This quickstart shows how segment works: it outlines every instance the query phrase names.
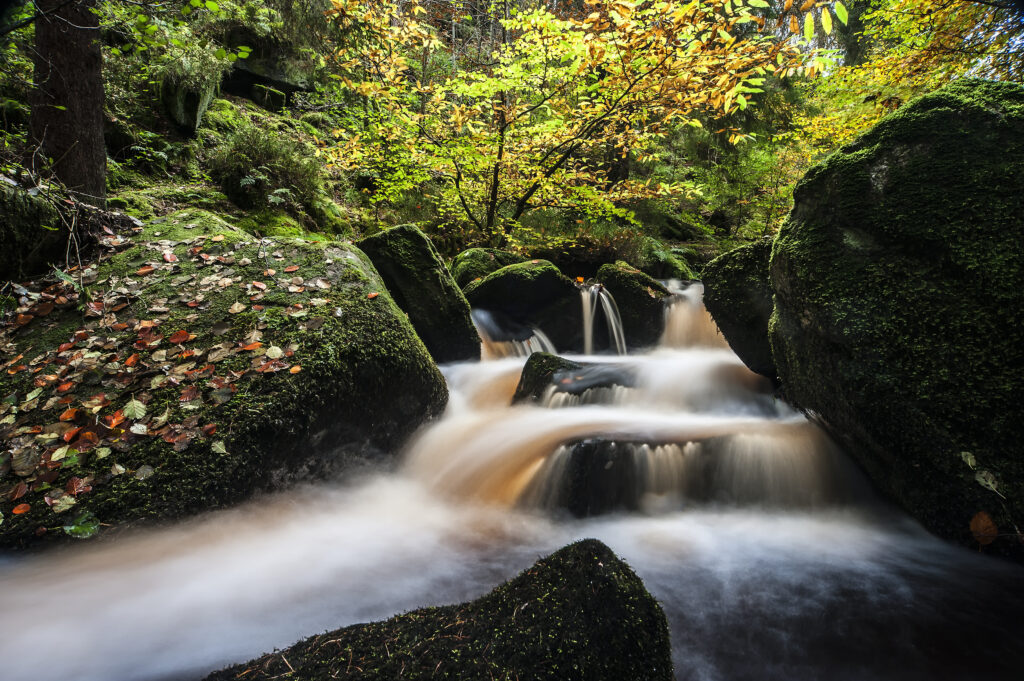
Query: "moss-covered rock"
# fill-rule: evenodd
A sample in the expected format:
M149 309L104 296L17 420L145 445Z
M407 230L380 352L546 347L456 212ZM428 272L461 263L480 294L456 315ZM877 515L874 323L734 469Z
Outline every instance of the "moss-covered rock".
M537 562L518 576L479 599L465 604L416 610L382 622L356 625L309 638L287 649L211 674L206 681L267 680L284 675L297 681L326 681L330 679L388 680L409 679L570 681L670 681L673 677L667 621L661 609L632 570L601 542L591 539L576 542Z
M187 132L194 133L202 123L203 117L214 98L216 94L216 84L212 81L198 88L186 82L180 82L172 78L167 78L161 83L160 90L161 100L166 112L178 127Z
M669 279L688 280L696 279L696 276L685 259L677 257L672 250L657 240L649 237L641 240L635 254L625 259L632 265L653 278L665 280Z
M663 331L665 310L664 301L670 294L666 288L656 280L624 262L620 261L613 264L606 264L599 269L595 279L611 293L617 304L627 345L631 350L650 346L657 343Z
M532 260L506 266L491 273L482 279L473 281L463 289L467 299L474 308L498 312L517 323L538 327L549 337L558 349L565 351L582 351L582 305L579 291L574 283L566 277L551 263L544 260Z
M751 370L775 380L777 374L768 339L768 325L773 309L773 297L768 270L773 240L766 238L752 244L732 250L710 262L702 271L705 305L732 349Z
M228 133L236 131L249 121L236 104L228 99L219 98L212 101L206 111L201 125L221 133Z
M280 238L261 241L205 211L181 211L101 243L109 255L64 279L37 282L0 329L4 371L0 373L0 546L12 547L64 533L92 534L99 527L120 527L135 521L173 518L235 503L259 490L278 488L292 480L323 477L372 460L386 464L400 443L420 422L442 412L448 394L440 372L366 256L350 244Z
M555 374L561 372L570 372L583 368L582 364L545 352L537 352L530 355L524 367L512 401L515 404L538 401L553 382Z
M1024 145L1024 88L1015 84L971 80L957 82L907 105L809 171L796 188L794 208L775 241L769 266L776 305L769 328L773 354L786 395L796 404L818 412L845 442L879 488L936 534L977 547L969 526L976 513L986 511L1004 534L1024 526L1024 403L1020 393L1024 380ZM1023 556L1024 545L1015 535L996 539L988 549Z
M525 258L509 251L492 248L472 248L458 254L452 262L451 272L457 284L463 288L476 279L481 279L491 273L508 265L524 262Z
M400 308L407 313L412 324L435 360L440 363L480 359L480 339L470 316L470 307L430 240L415 225L401 225L362 240L357 244L370 258Z
M61 220L56 209L44 198L31 195L22 189L0 182L0 241L4 245L0 252L0 281L17 281L42 272L63 261L67 251L69 232Z

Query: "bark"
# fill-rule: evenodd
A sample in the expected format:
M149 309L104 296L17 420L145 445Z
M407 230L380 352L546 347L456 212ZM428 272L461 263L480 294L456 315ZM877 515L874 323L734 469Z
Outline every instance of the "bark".
M37 171L44 170L43 164L49 163L54 176L81 200L102 207L105 203L106 156L103 137L103 115L104 93L98 16L92 12L97 0L80 0L60 7L64 0L40 0L36 3L43 15L36 20L35 31L34 80L36 86L32 96L31 135L38 149L31 162Z

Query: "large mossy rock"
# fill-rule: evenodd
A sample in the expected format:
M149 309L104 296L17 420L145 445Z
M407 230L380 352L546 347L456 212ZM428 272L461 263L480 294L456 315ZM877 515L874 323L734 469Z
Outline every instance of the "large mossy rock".
M664 329L665 313L665 299L670 296L669 291L660 283L648 275L624 262L620 261L613 264L606 264L598 270L595 280L603 285L612 295L617 304L627 345L630 350L634 350L655 345L661 336Z
M0 250L0 282L17 281L44 272L53 266L63 262L67 253L69 232L60 219L58 213L48 201L40 197L31 195L23 189L10 186L0 180L0 242L3 246Z
M458 254L452 262L451 272L457 284L463 288L475 280L480 279L497 270L508 265L524 262L525 258L512 252L494 248L471 248Z
M704 290L704 304L734 352L751 370L775 380L777 374L768 339L768 327L773 308L773 295L769 278L769 263L772 246L771 238L762 240L730 251L709 262L702 271Z
M1001 532L1011 534L1024 523L1024 299L1024 88L1016 84L963 80L910 103L812 169L797 186L794 208L774 243L770 267L776 307L769 327L773 354L786 395L796 404L822 415L879 487L936 534L977 547L969 526L976 513L988 512ZM1024 546L1015 535L997 538L989 549L1022 556Z
M161 101L167 114L176 125L185 132L194 133L202 123L203 117L208 108L215 98L217 91L216 83L211 81L198 86L187 82L181 82L172 78L167 78L161 83L160 90Z
M404 438L424 420L440 414L448 398L442 375L366 256L350 244L282 239L262 242L205 211L187 209L105 241L107 255L65 281L38 281L0 328L0 349L5 359L0 384L0 546L9 547L64 533L91 534L99 525L118 527L140 520L172 518L227 505L298 479L322 478L365 463L387 464ZM27 513L12 512L20 504L28 504Z
M410 321L437 363L442 363L480 359L480 339L471 318L469 305L429 238L413 225L401 225L359 241L358 245L371 260L397 303L409 316Z
M516 323L539 327L551 340L560 351L582 351L582 304L579 291L574 283L566 277L548 260L532 260L500 268L480 280L471 282L464 290L467 299L472 307L499 313Z
M589 538L570 545L541 560L516 577L477 600L464 604L415 610L381 622L355 625L309 638L286 649L209 675L205 681L263 681L284 676L295 681L426 679L477 681L487 679L518 679L534 681L670 681L673 676L666 616L635 573L603 543Z

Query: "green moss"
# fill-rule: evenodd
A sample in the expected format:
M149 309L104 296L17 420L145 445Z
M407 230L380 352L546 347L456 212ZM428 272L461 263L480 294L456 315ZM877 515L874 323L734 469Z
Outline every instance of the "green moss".
M439 363L480 359L480 340L470 316L470 307L430 240L414 225L401 225L358 242L358 246L368 255L398 304L408 315L410 320L434 358Z
M672 670L667 622L661 609L632 570L601 542L590 538L563 548L478 600L459 605L416 610L382 622L357 625L309 638L287 649L210 675L206 681L226 681L241 678L263 681L282 676L299 681L324 681L337 678L381 679L513 680L554 681L671 680Z
M1003 532L1024 525L1024 461L1016 453L1024 436L1024 406L1018 391L1024 380L1024 252L1018 247L1024 238L1024 88L1015 84L963 80L910 103L812 169L796 187L794 208L773 246L770 268L776 306L769 329L773 353L786 394L799 405L817 411L838 431L879 488L939 535L973 545L968 523L977 511L988 511ZM980 485L959 452L972 451L978 468L994 475L1003 498ZM1009 538L997 540L989 549L1024 557L1021 542Z
M705 305L733 350L751 370L775 380L777 374L768 338L768 327L773 308L773 301L768 269L772 246L772 239L763 240L735 249L711 261L702 271Z
M309 235L296 218L282 211L263 210L256 213L250 214L238 221L238 226L242 229L256 235L268 237L284 237L307 238Z
M3 244L0 254L0 280L16 280L44 272L52 266L64 260L68 237L68 231L51 202L57 202L58 197L33 196L24 190L0 182L0 240Z
M481 279L492 272L508 265L523 262L525 258L509 251L491 248L472 248L458 254L454 259L450 268L452 275L459 286L464 288L471 282L477 279Z
M617 303L627 345L631 350L651 346L657 343L664 329L664 301L669 295L668 290L656 280L625 262L620 261L613 264L606 264L598 270L595 280L605 286Z
M87 440L76 443L82 452L58 467L53 486L63 489L71 477L92 478L93 490L79 495L72 514L87 511L110 529L143 520L173 518L234 503L260 490L278 487L294 479L333 475L360 460L389 461L398 444L421 420L440 414L446 399L445 384L433 361L365 256L349 244L278 238L264 244L210 212L187 209L150 222L130 247L100 262L85 283L93 302L99 303L104 316L85 316L72 300L18 330L4 329L0 343L44 372L72 379L70 391L56 393L56 383L45 385L37 404L26 406L35 374L27 371L0 374L0 394L9 398L0 408L5 448L34 460L56 448L22 429L53 423L68 406L86 410L85 401L102 392L110 402L82 423L87 429L134 398L146 402L146 434L105 433L109 454L102 458ZM7 495L0 503L6 521L0 526L0 546L24 546L41 536L51 539L65 520L41 500L46 488L36 490L39 470L20 477L0 463L0 489L6 490L22 479L34 488L18 502L32 504L29 513L13 516ZM95 370L68 370L67 356L94 352ZM139 345L140 321L156 321L157 343ZM269 360L268 347L284 351L280 371L256 371ZM75 330L83 330L85 338L59 354L57 345L74 340ZM173 344L168 338L181 329L196 337ZM183 390L197 388L194 400L184 400ZM196 353L193 357L178 357L183 348ZM59 394L69 402L49 404ZM166 413L165 425L153 420ZM185 441L167 442L184 433Z
M228 133L236 131L248 122L248 118L244 114L241 109L232 102L226 99L215 99L211 103L204 116L202 126L221 133Z

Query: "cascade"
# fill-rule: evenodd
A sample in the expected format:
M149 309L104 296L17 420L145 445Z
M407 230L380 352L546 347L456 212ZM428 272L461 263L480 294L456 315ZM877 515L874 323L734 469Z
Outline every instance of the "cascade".
M589 367L570 383L550 386L538 404L509 405L529 351L553 349L540 330L516 327L477 310L473 316L484 340L486 361L441 367L452 394L446 412L411 441L398 470L385 469L339 483L309 485L165 528L128 533L109 541L36 556L0 556L0 656L4 678L148 681L194 678L328 629L384 618L418 607L460 602L480 596L545 554L583 536L602 539L632 566L664 609L670 626L677 679L784 681L892 681L1017 679L1024 659L1020 620L1024 599L1020 569L938 541L872 495L857 470L817 426L773 397L770 384L750 371L728 350L700 302L700 286L675 286L661 346L644 355L572 356ZM40 653L39 641L56 641Z
M620 315L613 296L602 284L594 284L580 287L582 310L584 341L584 354L589 355L594 354L594 326L599 306L606 322L609 340L618 355L626 355L626 343Z

